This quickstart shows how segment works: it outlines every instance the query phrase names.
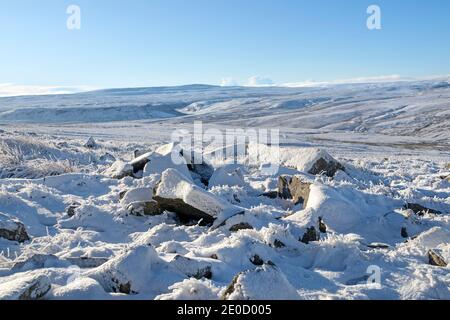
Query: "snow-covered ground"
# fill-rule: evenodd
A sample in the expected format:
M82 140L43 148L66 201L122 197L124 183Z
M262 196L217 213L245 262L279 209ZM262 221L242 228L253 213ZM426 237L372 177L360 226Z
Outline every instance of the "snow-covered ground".
M312 88L190 86L167 88L116 89L70 95L0 98L0 299L324 299L450 299L450 267L431 265L429 261L450 263L450 87L449 78L430 81L325 86ZM259 165L240 157L235 164L210 155L206 166L193 168L184 160L177 164L171 163L171 135L174 130L192 130L196 121L201 121L204 129L275 128L280 130L280 147L259 148ZM303 203L281 196L278 187L280 176L300 179L303 189L294 190L304 198ZM312 170L320 158L340 163L330 175ZM273 173L262 169L278 160L279 170ZM306 241L307 230L314 225L317 237ZM133 161L135 149L148 163ZM319 221L319 216L326 226L326 233ZM417 204L429 209L422 213Z

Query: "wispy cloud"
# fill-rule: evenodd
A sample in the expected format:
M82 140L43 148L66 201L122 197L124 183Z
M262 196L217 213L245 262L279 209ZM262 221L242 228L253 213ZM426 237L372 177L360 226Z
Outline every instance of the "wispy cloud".
M287 87L301 87L320 86L342 84L367 83L379 83L386 82L407 81L414 80L413 78L403 77L399 75L384 75L386 76L364 77L355 78L347 79L342 79L330 81L321 81L307 80L302 82L290 83L281 84L280 86Z
M267 77L257 76L253 76L248 79L247 86L253 87L266 86L271 86L275 85L274 81L271 79Z
M86 86L42 86L26 85L22 85L10 83L0 84L0 97L20 96L27 95L41 95L64 94L68 94L86 91L97 89L92 87Z
M221 86L239 86L238 82L236 81L231 77L225 77L221 79Z

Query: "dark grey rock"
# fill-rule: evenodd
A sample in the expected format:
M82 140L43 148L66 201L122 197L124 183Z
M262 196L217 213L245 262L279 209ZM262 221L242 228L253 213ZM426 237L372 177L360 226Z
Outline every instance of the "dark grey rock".
M241 222L241 223L234 225L229 229L229 231L234 232L236 232L240 230L253 229L253 227L249 224L245 222Z
M130 214L136 216L152 216L161 214L163 211L161 209L159 205L156 201L147 201L145 202L133 202L128 205L127 209L129 213Z
M0 213L0 237L10 241L16 241L20 243L30 240L29 236L24 225L19 221L10 217L10 216Z
M306 244L309 244L309 242L317 241L319 240L319 236L314 226L312 226L308 228L307 229L300 241Z
M321 158L315 162L312 167L308 172L309 173L315 175L320 174L324 174L329 177L333 177L338 170L346 171L345 170L345 168L340 163L335 160L330 160L328 161L323 158Z
M422 216L426 213L428 213L438 215L442 214L442 212L422 206L422 205L414 203L408 203L403 207L406 209L412 210L414 213L420 216Z
M437 252L433 250L429 250L428 252L429 264L434 266L445 267L447 266L447 263L442 256L437 253Z

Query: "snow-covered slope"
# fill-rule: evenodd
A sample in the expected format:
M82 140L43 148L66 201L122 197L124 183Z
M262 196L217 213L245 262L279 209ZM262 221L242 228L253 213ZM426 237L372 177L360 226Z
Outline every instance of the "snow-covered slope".
M449 263L450 259L450 87L447 79L430 81L326 86L311 88L266 88L220 87L197 85L180 87L115 89L73 95L0 98L0 299L390 299L450 299ZM208 182L185 161L174 164L168 150L177 149L168 142L175 129L192 130L194 121L203 121L204 129L261 128L280 128L280 147L247 145L247 152L259 152L257 164L242 156L234 164L213 156L212 150L204 151L213 170ZM265 170L270 163L278 166L276 171Z

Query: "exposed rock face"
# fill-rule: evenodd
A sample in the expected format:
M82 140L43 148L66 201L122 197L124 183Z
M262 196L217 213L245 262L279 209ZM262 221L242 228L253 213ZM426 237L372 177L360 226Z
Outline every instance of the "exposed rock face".
M209 263L201 261L194 260L180 255L176 255L170 263L172 265L187 276L191 278L202 279L202 278L211 279L212 277L212 267Z
M145 187L136 188L129 190L123 194L121 201L122 206L127 209L127 212L132 215L139 216L153 215L157 215L163 213L157 202L153 200L153 188Z
M414 213L420 216L422 216L426 213L428 213L438 215L442 214L442 212L433 209L427 208L419 204L413 203L408 203L403 207L406 209L412 210Z
M302 203L304 204L304 207L306 207L310 192L310 187L313 182L302 176L280 176L278 182L278 192L281 198L286 199L292 199L295 204Z
M8 215L0 213L0 238L3 238L7 240L20 242L21 243L30 240L30 238L27 233L24 225L19 221L13 218Z
M312 226L308 228L307 229L300 241L306 244L309 244L309 242L317 241L319 240L319 236L314 226Z
M255 255L251 257L250 260L251 263L258 266L262 266L264 263L264 262L259 255Z
M145 165L149 162L151 157L153 154L153 152L149 152L141 155L132 160L129 164L131 166L132 170L133 173L137 173L144 170Z
M211 223L221 214L232 214L240 212L241 209L224 201L195 185L187 178L174 169L169 169L163 172L160 183L156 187L153 198L161 209L176 213L182 219L191 219L198 220L202 219L207 224Z
M183 149L180 153L184 158L186 162L189 171L190 171L193 178L198 177L202 183L206 186L208 186L210 180L214 172L214 167L204 159L203 155L197 152Z
M44 275L30 275L28 276L22 276L10 281L5 282L0 284L0 300L37 300L42 298L48 293L51 288L51 284L49 278Z
M231 226L229 230L229 231L234 232L236 232L240 230L253 229L253 227L249 224L245 222L243 222L238 224Z
M278 198L279 194L279 192L277 191L267 191L260 195L271 199L275 199Z
M81 205L78 203L72 203L71 205L67 207L66 212L69 218L70 217L71 217L75 215L76 211L76 209Z
M447 265L447 263L442 256L441 256L436 252L433 250L429 250L428 252L429 264L432 265L442 267L446 267Z
M156 201L152 200L151 201L143 202L133 202L128 205L127 208L128 213L135 216L149 216L158 215L162 213L162 211L159 205Z
M319 231L322 233L327 233L327 227L325 223L324 222L322 217L319 217L318 219L318 223Z
M329 177L333 177L338 170L345 170L345 169L340 163L333 159L325 160L324 158L320 158L314 163L308 173L313 174L315 175L324 173L325 175Z
M407 229L406 227L402 227L401 230L401 236L404 238L408 238L409 236L408 231L407 233Z

